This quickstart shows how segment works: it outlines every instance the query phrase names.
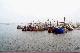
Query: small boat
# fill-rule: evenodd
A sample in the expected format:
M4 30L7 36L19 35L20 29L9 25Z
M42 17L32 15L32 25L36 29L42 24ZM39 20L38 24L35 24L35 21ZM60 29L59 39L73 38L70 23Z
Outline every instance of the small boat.
M47 30L48 30L48 27L46 27L42 29Z
M80 30L80 26L75 29Z
M37 31L36 27L32 27L32 31Z
M19 25L18 24L17 29L21 29L23 28Z
M48 27L48 33L52 33L52 27Z
M65 28L69 30L67 31L72 31L74 29L70 26L68 26Z
M32 31L44 31L44 28L40 26L34 26L36 27L31 27Z
M70 31L74 30L72 28L68 28L69 32Z
M22 30L23 31L27 31L24 27Z
M22 31L27 31L26 27L25 25L22 29Z
M33 27L30 25L28 26L27 26L26 30L29 31L33 31Z
M77 30L80 30L80 28L77 28Z
M55 34L61 34L65 32L64 28L54 28L53 30Z

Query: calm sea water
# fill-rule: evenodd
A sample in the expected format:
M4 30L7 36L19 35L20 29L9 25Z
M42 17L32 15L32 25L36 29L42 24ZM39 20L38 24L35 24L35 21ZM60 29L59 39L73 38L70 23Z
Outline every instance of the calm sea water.
M0 51L80 51L80 30L76 30L76 29L67 33L63 34L56 34L58 35L51 33L50 34L46 31L40 32L28 32L30 31L23 32L19 29L16 29L17 25L15 24L0 24Z

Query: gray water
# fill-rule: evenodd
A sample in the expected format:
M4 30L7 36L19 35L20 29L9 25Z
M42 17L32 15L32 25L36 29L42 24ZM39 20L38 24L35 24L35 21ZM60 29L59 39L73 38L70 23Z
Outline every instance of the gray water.
M76 29L67 33L61 34L56 34L58 35L51 33L46 32L48 31L38 32L28 32L30 31L23 32L19 29L16 29L17 25L15 24L0 24L0 51L80 51L80 30L76 30Z

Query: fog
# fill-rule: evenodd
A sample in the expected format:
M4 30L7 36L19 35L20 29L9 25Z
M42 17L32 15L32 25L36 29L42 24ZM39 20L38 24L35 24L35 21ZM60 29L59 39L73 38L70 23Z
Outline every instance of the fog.
M39 18L40 21L44 21L48 19L52 19L56 20L63 21L63 17L65 16L66 18L66 22L71 22L69 21L75 22L79 22L80 21L79 17L80 17L79 13L80 15L80 8L79 4L80 6L79 0L0 0L0 23L24 23L25 22L26 23L34 21L32 20L38 21Z

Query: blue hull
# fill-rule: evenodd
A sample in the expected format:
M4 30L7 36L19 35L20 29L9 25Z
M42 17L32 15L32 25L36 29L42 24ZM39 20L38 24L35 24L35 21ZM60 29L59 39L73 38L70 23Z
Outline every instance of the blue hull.
M65 33L63 32L65 31L64 28L57 28L53 29L54 31L54 33L59 34Z

